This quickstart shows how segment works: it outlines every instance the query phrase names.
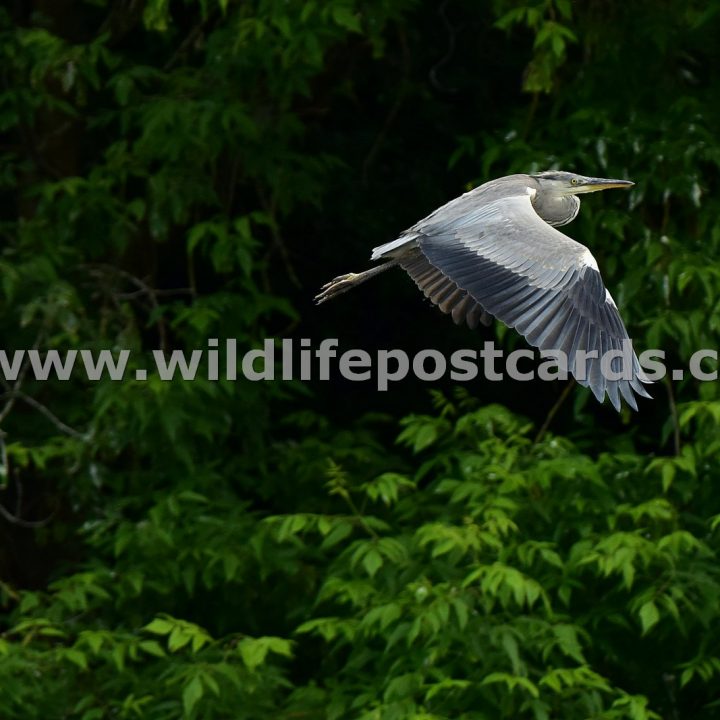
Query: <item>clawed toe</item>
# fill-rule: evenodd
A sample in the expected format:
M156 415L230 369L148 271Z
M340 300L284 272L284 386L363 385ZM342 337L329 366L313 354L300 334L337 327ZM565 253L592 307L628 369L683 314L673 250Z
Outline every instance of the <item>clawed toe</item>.
M347 273L337 277L332 280L328 285L335 285L351 281L353 279L356 277L356 273Z
M350 278L354 274L350 273L348 274L342 275L335 278L321 287L323 291L333 286Z
M353 279L357 276L353 273L349 273L337 277L328 283L322 286L321 291L315 298L316 303L320 304L333 297L351 288L353 283Z
M321 287L321 291L315 298L316 303L319 304L346 292L369 279L377 274L397 265L399 261L396 258L360 273L349 273L336 277L330 282Z

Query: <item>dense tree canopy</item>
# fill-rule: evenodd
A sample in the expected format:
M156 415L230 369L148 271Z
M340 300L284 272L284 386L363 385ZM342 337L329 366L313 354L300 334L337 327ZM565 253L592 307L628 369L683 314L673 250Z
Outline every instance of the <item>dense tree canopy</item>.
M385 392L332 375L331 381L208 380L208 353L194 382L135 379L134 369L152 367L153 351L207 349L210 338L235 338L242 354L269 339L338 338L341 347L458 350L494 339L507 350L524 344L513 331L454 327L396 270L319 309L311 301L320 284L345 271L364 269L369 251L459 193L492 177L553 167L635 180L632 191L590 197L567 233L591 247L639 349L663 348L670 367L687 367L692 352L720 345L720 4L690 0L435 0L15 0L0 9L0 235L0 327L6 367L16 349L78 351L77 367L69 379L39 380L25 361L16 380L4 380L0 419L0 719L298 719L709 719L720 715L720 407L717 382L660 380L635 414L595 403L587 390L553 382L407 380ZM131 350L126 379L93 381L81 371L81 351Z

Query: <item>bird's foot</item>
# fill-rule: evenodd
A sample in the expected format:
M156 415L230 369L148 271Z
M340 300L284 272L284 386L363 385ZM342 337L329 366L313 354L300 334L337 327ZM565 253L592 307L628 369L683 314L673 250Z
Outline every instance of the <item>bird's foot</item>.
M359 275L355 273L349 273L337 277L328 283L321 287L321 291L315 298L316 303L320 304L338 295L351 289L354 285Z

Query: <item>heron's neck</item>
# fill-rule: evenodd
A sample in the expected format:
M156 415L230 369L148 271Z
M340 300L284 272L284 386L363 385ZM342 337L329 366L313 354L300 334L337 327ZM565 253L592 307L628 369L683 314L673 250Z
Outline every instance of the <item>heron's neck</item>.
M533 206L538 215L546 222L553 226L561 226L571 222L578 214L580 207L580 199L575 195L560 195L548 192L542 192L538 191L533 200Z

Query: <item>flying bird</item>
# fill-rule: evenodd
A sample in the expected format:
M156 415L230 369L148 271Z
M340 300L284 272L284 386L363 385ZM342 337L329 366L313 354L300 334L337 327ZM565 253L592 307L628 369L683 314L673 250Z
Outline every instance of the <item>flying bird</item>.
M516 174L492 180L445 204L401 234L397 239L373 249L371 259L385 262L364 272L341 275L324 286L315 301L322 303L397 265L407 272L427 297L458 324L465 322L472 330L480 323L489 325L494 317L521 334L535 348L565 352L567 367L580 384L590 388L600 403L607 394L613 406L619 411L621 395L633 409L638 410L634 394L650 398L642 383L648 382L633 351L631 372L624 372L621 380L607 379L601 371L601 359L607 351L620 350L629 337L614 301L604 285L597 264L589 249L555 229L572 221L580 211L580 194L612 188L627 188L635 184L630 181L589 177L561 171L547 171L534 174ZM580 349L591 354L581 368ZM611 369L618 371L620 358L613 359Z

